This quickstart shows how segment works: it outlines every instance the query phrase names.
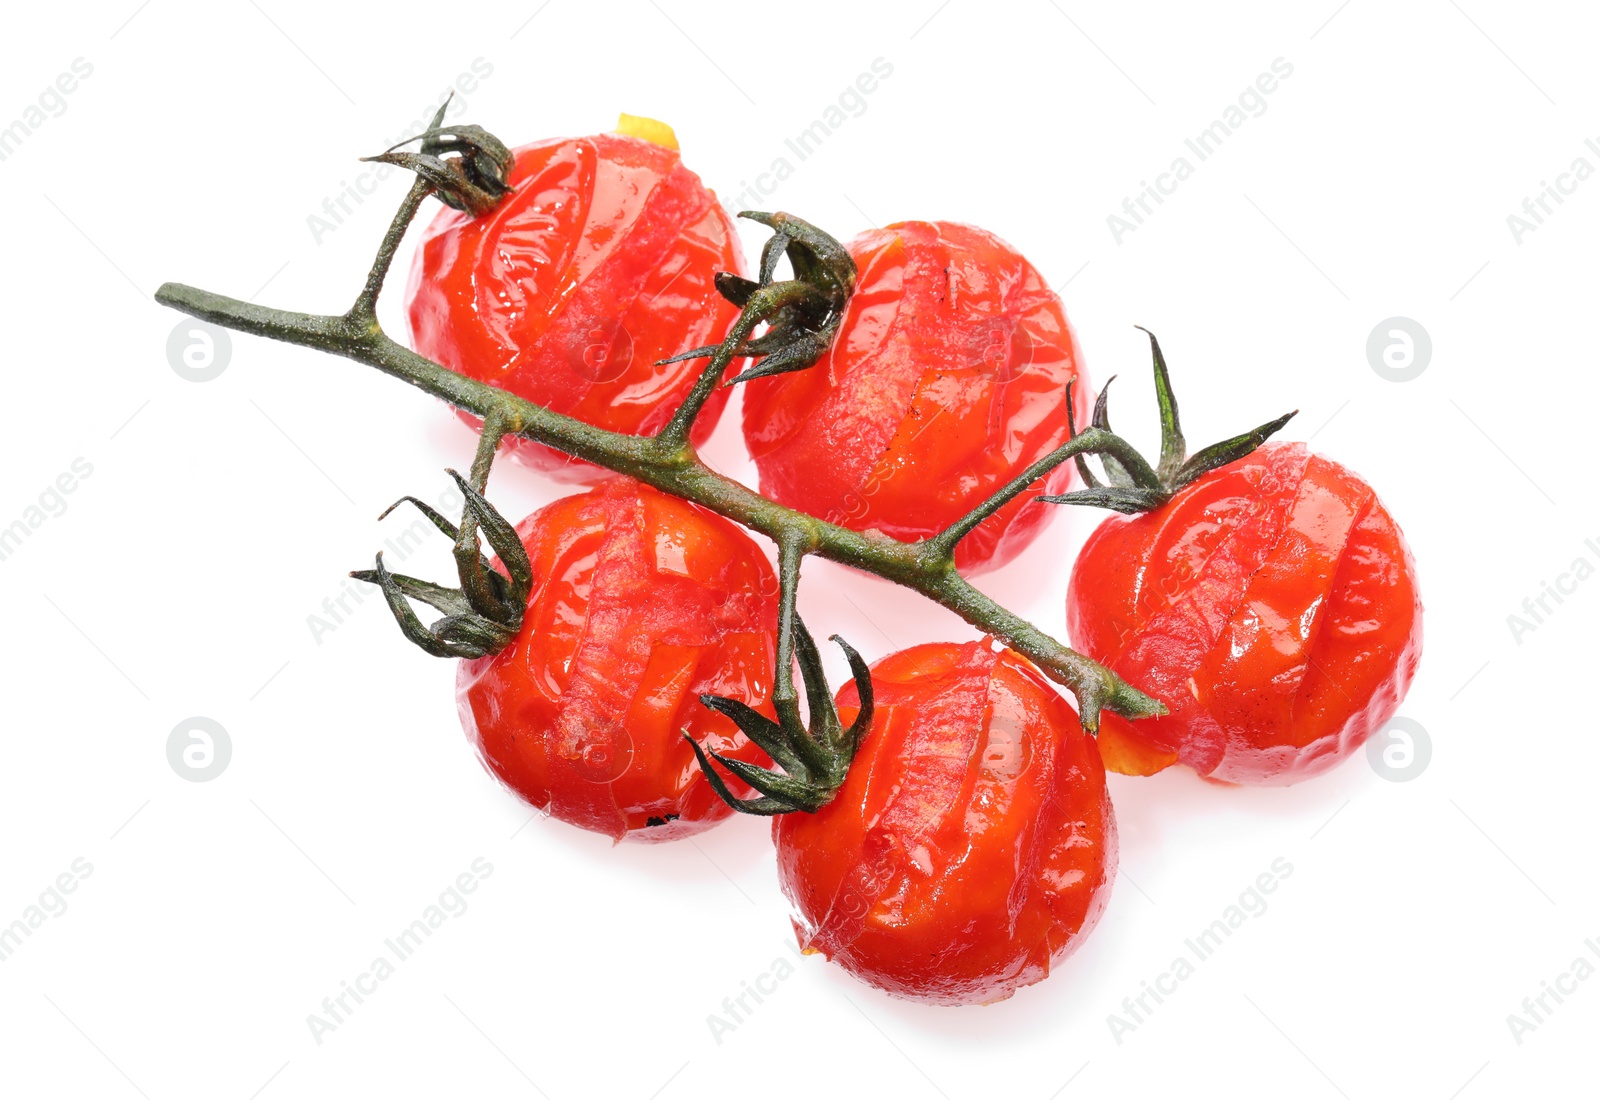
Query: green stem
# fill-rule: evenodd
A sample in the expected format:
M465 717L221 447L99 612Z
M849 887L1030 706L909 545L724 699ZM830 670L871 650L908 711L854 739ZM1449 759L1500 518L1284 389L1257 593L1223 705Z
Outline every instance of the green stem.
M780 720L792 719L798 724L798 699L793 677L793 653L795 609L801 562L806 551L803 538L789 533L778 542L780 591L778 635L775 664L776 676L773 698Z
M434 187L420 177L414 180L381 244L363 287L347 316L354 321L364 322L377 329L376 303L399 245L424 200L434 191Z
M941 556L953 556L957 544L974 529L1034 483L1068 460L1088 453L1108 453L1126 462L1131 458L1144 462L1128 443L1115 434L1096 428L1087 428L1049 454L1034 462L1019 475L929 541L934 553Z
M692 427L704 405L721 381L727 369L751 334L759 324L784 307L814 295L816 291L806 284L796 280L761 287L750 299L724 339L710 358L693 388L657 437L664 447L676 449L688 444Z
M501 432L526 438L695 503L771 539L779 548L788 621L792 623L794 591L800 559L809 552L917 590L1027 657L1076 695L1084 728L1095 731L1102 708L1134 719L1166 712L1160 702L1132 687L1110 670L1056 641L971 586L954 570L953 549L960 536L1055 465L1078 452L1064 448L1040 461L979 509L936 538L909 543L878 533L862 533L786 507L704 466L688 439L689 426L754 322L745 331L731 333L666 431L654 438L609 432L450 370L397 343L382 331L374 314L377 297L404 232L431 187L419 181L413 185L385 237L362 292L349 313L341 316L317 315L273 309L177 283L163 284L155 300L189 315L223 327L341 356L380 370L484 420L486 439L473 465L474 484L481 488ZM775 692L794 694L793 678L781 672ZM789 630L779 633L780 660L793 649Z
M507 613L500 610L479 546L477 516L472 508L465 507L453 551L464 593L473 606L497 610L496 619ZM499 445L506 435L515 432L516 424L512 414L498 407L485 416L468 482L481 495L485 493L490 472Z
M1076 697L1081 723L1090 732L1097 730L1102 709L1133 719L1166 714L1166 708L1158 701L1126 683L1115 672L1064 645L991 599L953 569L926 586L912 586L1026 657L1054 679L1068 686Z

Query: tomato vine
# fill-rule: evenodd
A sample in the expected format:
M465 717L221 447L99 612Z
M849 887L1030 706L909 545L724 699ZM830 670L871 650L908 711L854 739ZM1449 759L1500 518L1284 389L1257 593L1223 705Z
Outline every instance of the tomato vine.
M520 579L513 575L509 585L482 560L478 539L480 528L503 554L507 524L483 498L497 449L511 435L529 439L700 505L774 541L782 565L778 676L773 698L781 713L797 706L792 666L795 594L805 556L840 562L914 590L1021 653L1075 695L1083 729L1097 731L1102 709L1132 719L1165 714L1163 704L986 596L956 571L955 548L977 525L1063 463L1088 454L1100 454L1129 467L1142 462L1125 441L1101 426L1087 427L935 536L913 541L854 530L781 505L703 464L688 434L702 406L735 357L762 356L740 379L807 367L827 346L854 275L847 253L832 238L790 214L748 213L776 233L763 253L759 283L732 277L724 289L744 310L724 342L683 354L709 357L702 376L666 427L651 437L602 430L451 370L405 347L385 333L377 317L377 301L406 230L430 195L466 211L489 209L503 194L504 146L477 127L440 128L437 118L418 154L383 153L381 157L418 173L378 247L373 264L352 306L342 314L323 315L275 309L170 281L157 290L156 301L201 320L231 329L352 359L402 380L484 421L466 490L467 504L459 527L434 520L454 539L463 588L458 592L388 575L382 566L362 576L381 584L410 638L442 657L494 651L506 638ZM457 611L430 631L402 606L406 595ZM790 259L796 278L775 282L771 279L782 254Z

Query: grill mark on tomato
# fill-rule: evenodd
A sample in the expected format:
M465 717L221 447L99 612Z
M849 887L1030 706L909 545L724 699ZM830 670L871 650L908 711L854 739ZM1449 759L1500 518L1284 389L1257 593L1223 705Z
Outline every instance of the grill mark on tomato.
M607 243L599 259L585 272L564 271L559 306L552 310L545 328L534 341L524 339L514 370L537 375L544 384L560 381L566 394L563 408L580 408L601 384L571 369L570 355L581 353L596 318L623 318L637 300L640 291L660 261L677 243L678 234L688 222L681 212L686 195L680 193L693 175L679 165L640 205L632 220Z
M1403 639L1398 640L1400 650L1394 672L1379 683L1365 706L1354 710L1338 728L1329 731L1339 738L1338 751L1346 751L1352 741L1358 743L1369 735L1378 722L1385 720L1404 695L1415 667L1416 653L1420 646L1421 614L1413 616L1411 629ZM1350 583L1345 576L1345 569L1356 567L1350 547L1361 531L1375 515L1381 514L1388 530L1404 546L1397 527L1374 493L1369 500L1365 512L1352 526L1340 567L1328 596L1331 611L1336 596L1346 591ZM1295 702L1297 710L1307 705L1318 683L1309 676ZM1319 647L1323 649L1331 631L1336 626L1330 613L1325 630L1318 634ZM1392 585L1383 585L1378 594L1398 602L1400 592ZM1403 590L1412 602L1417 600L1416 586L1406 579ZM1319 673L1349 698L1342 686L1318 666ZM1363 656L1369 656L1373 646L1363 646ZM1377 643L1377 649L1385 648L1392 640ZM1408 549L1405 554L1405 563L1411 564ZM1414 577L1414 567L1405 572Z
M631 261L641 256L644 242L655 243L647 262L640 262L625 286L627 292L616 296L616 310L606 316L626 317L630 315L645 289L659 273L666 258L684 245L682 234L705 218L715 202L708 193L697 187L697 177L680 163L667 178L658 185L631 226L626 240L618 242L603 263L595 268L585 280L585 286L609 285L611 273L626 260ZM685 207L670 220L661 208L670 205ZM687 253L677 275L693 264L692 258ZM595 382L590 382L588 391L595 389ZM582 291L573 302L577 305ZM691 340L687 347L699 342Z
M1208 657L1222 684L1230 680L1230 669L1241 654L1232 653L1232 644L1241 638L1246 616L1273 616L1282 610L1282 586L1293 581L1293 608L1299 608L1300 592L1320 572L1323 582L1315 605L1300 609L1293 617L1298 620L1312 610L1312 625L1319 628L1325 618L1326 601L1352 532L1371 498L1371 489L1338 478L1324 458L1312 456L1285 516L1289 521L1259 568L1254 571L1237 607L1230 615ZM1271 646L1291 663L1285 672L1294 674L1294 691L1297 695L1312 656L1311 636L1301 635L1291 652ZM1282 624L1268 623L1266 633L1274 640L1286 636ZM1301 513L1308 506L1314 520L1327 524L1320 532ZM1244 638L1252 650L1259 636ZM1346 515L1338 516L1338 505L1347 505Z
M887 721L880 733L894 735L895 745L880 744L873 752L873 766L863 800L865 828L859 856L840 883L812 937L828 952L846 949L863 933L869 915L875 910L892 883L906 886L906 863L912 858L914 846L937 831L968 784L970 764L987 698L988 675L973 684L974 674L992 670L997 654L979 643L969 643L957 664L945 676L958 679L933 707L924 702L913 720ZM927 753L928 747L953 747L953 752ZM895 694L891 687L884 702L892 708ZM843 899L854 912L841 912L839 904ZM938 739L922 736L924 730L936 731Z
M1099 763L1097 746L1078 727L1076 712L1057 694L1057 704L1064 712L1063 735L1052 758L1052 771L1040 815L1038 857L1032 864L1032 880L1051 929L1063 929L1067 940L1076 945L1099 918L1110 896L1104 885L1115 872L1117 857L1114 812L1105 791L1103 766ZM1054 862L1077 864L1083 861L1065 856L1064 834L1085 837L1085 848L1093 853L1089 872L1076 865L1070 869L1087 877L1097 866L1101 879L1087 899L1077 890L1063 896L1056 881L1060 869L1050 865ZM1098 797L1093 805L1078 807L1068 799L1074 789L1097 791ZM1049 941L1040 964L1048 975L1059 944Z
M1339 588L1340 577L1348 564L1350 543L1359 527L1371 513L1377 499L1375 492L1366 487L1365 498L1346 530L1328 588L1322 594L1322 606L1314 620L1312 633L1305 643L1306 666L1314 669L1343 693L1343 688L1317 663L1316 658L1321 652L1335 609L1332 605L1334 594ZM1301 719L1301 706L1312 686L1307 675L1303 672L1289 709L1288 728L1298 733Z
M1203 682L1225 685L1236 681L1235 668L1241 658L1257 666L1273 688L1220 700L1224 726L1236 735L1228 741L1228 751L1248 754L1255 750L1250 738L1257 732L1282 725L1287 736L1293 729L1293 698L1303 683L1312 655L1311 638L1299 631L1300 622L1309 611L1317 628L1325 620L1326 600L1354 527L1372 495L1367 487L1337 474L1326 460L1313 456L1288 508L1286 527L1254 574L1207 656L1196 671ZM1306 600L1300 590L1320 582L1315 604ZM1203 710L1216 711L1217 701L1201 700ZM1276 657L1283 670L1270 676ZM1241 709L1241 700L1252 705Z
M626 817L613 792L614 783L595 782L579 773L575 761L581 758L583 745L593 743L596 731L585 721L588 714L614 714L618 723L624 720L634 695L619 692L618 658L627 657L628 682L636 692L648 663L648 645L640 646L643 634L626 630L635 602L649 597L633 564L642 553L643 510L637 501L610 496L605 500L606 528L597 559L585 629L569 666L567 690L563 693L551 755L551 798L563 797L574 810L585 811L592 826L611 825L597 830L619 838L626 832ZM618 743L615 726L605 731L609 759L615 760ZM633 643L625 649L617 643L623 639ZM601 667L602 662L613 664L610 670ZM609 802L610 814L602 812Z
M1057 297L1029 284L1029 268L1020 256L1007 256L1005 269L992 273L998 298L993 314L978 310L964 320L969 339L983 340L1004 333L1004 359L998 363L983 395L984 441L1001 438L1000 429L1007 418L1005 397L1008 386L1021 379L1025 363L1018 363L1017 335L1035 313L1061 307ZM925 367L915 383L904 413L856 488L894 478L905 468L907 450L924 431L937 430L933 422L943 420L960 427L979 413L973 408L950 410L949 403L934 396L934 387L953 373L979 373L991 360L979 354L991 345L964 348L968 354L966 362L942 362ZM970 242L947 240L936 225L931 227L949 289L949 299L940 303L949 312L965 308L958 294L959 277L949 258L956 249L988 247L988 241L969 234L952 233L975 238ZM943 337L950 320L920 319L933 331L932 339L919 333L919 319L913 312L906 335L910 343L935 346L949 355L959 355L962 349L948 347ZM1018 497L967 537L973 541L987 527L988 542L999 542L993 532L1007 525L1029 501ZM1065 415L1057 429L1028 452L1036 457L1049 452L1066 439ZM1001 467L1025 466L1016 449L1001 439ZM886 523L880 528L901 537L915 537L921 531ZM1007 479L1005 469L973 472L995 484ZM978 461L990 456L984 444L968 452ZM959 504L975 505L978 493L966 493ZM950 388L961 390L959 382Z
M1050 745L1046 755L1034 736L1036 722L1030 721L1026 723L1029 760L1018 779L1031 776L1032 781L1028 788L1036 803L1035 811L1029 815L1026 826L1018 831L1014 848L1014 876L1007 906L1009 928L1014 936L1026 910L1035 910L1042 907L1053 915L1049 899L1051 892L1043 886L1042 865L1065 819L1051 810L1060 809L1054 796L1061 765L1060 757L1065 747L1060 741ZM1048 974L1049 952L1046 944L1043 960L1038 960Z
M1216 643L1226 625L1242 603L1250 583L1281 540L1310 458L1298 444L1269 455L1274 464L1261 475L1269 477L1298 458L1294 493L1280 493L1273 497L1271 510L1262 510L1231 529L1212 551L1180 596L1140 623L1130 634L1128 642L1107 662L1114 667L1135 653L1135 646L1147 642L1156 626L1168 622L1178 625L1197 623L1204 629L1183 639L1189 664L1174 665L1168 654L1150 664L1163 675L1153 677L1151 685L1158 692L1186 682ZM1200 607L1198 590L1209 581L1219 581L1233 590L1225 614L1218 614L1220 606ZM1241 562L1231 553L1245 538L1260 533L1260 558L1247 565L1255 550ZM1174 711L1188 699L1187 691L1162 700ZM1216 576L1225 569L1235 575L1231 578ZM1194 638L1205 639L1202 647Z
M1025 792L1021 783L1022 773L1008 778L996 774L988 765L996 714L997 679L1005 659L997 654L983 681L983 702L980 709L981 718L972 745L962 787L935 831L942 834L947 848L961 842L961 854L946 859L940 877L947 880L966 881L966 866L974 859L985 859L983 844L994 839L985 822L975 823L972 816L976 812L986 817L1004 814ZM1013 875L1006 900L1008 931L1014 934L1022 907L1018 899L1027 892L1027 879L1022 873L1026 838L1037 833L1032 821L1011 837L1010 850ZM1004 806L974 810L980 793L990 793L1006 802ZM1023 717L1016 732L1019 746L1031 742L1028 727L1033 724ZM1007 715L1001 720L1011 722L1014 717Z
M1140 617L1140 609L1145 602L1145 582L1151 571L1160 572L1166 563L1155 556L1163 549L1163 538L1168 529L1175 526L1181 530L1193 527L1195 520L1180 507L1170 505L1156 514L1162 518L1156 532L1146 540L1146 568L1141 571L1132 606L1136 621L1122 645L1106 659L1108 664L1119 660L1130 646L1141 637L1148 625L1190 594L1195 584L1207 576L1213 564L1223 561L1220 555L1233 550L1235 545L1246 533L1253 533L1258 529L1246 521L1222 529L1222 536L1204 556L1194 571L1194 579L1184 585L1176 597L1169 599L1154 611ZM1279 494L1273 502L1284 501L1277 536L1280 540L1292 509L1293 495ZM1295 489L1297 494L1310 459L1307 455L1296 480ZM1270 554L1273 543L1262 554L1263 564ZM1250 572L1251 579L1260 567L1259 563ZM1169 557L1172 546L1164 547ZM1139 522L1145 516L1138 516L1132 522ZM1259 451L1264 459L1269 452ZM1187 669L1183 674L1188 675L1194 669Z
M678 402L661 399L661 372L696 376L709 360L693 360L663 368L655 367L654 360L722 338L737 316L737 310L716 291L712 281L701 283L704 308L683 328L682 347L660 350L662 355L646 354L642 359L652 373L651 393L633 393L640 388L632 385L620 398L639 401L645 412L636 429L642 435L661 429L677 411ZM719 250L710 235L713 230L724 234L724 240L734 235L715 199L708 196L695 213L685 219L678 234L659 255L655 267L640 280L625 309L631 318L645 292L661 282L644 304L646 308L668 290L683 287L678 278L697 264L697 253L709 259L712 272L723 267L718 256ZM708 399L705 412L693 426L694 441L699 444L710 435L711 414L727 401L727 391L719 387ZM663 265L675 254L684 258L668 277ZM733 358L724 373L731 375L741 369L746 359ZM735 274L744 274L742 261L731 268ZM635 348L635 362L642 360ZM726 316L727 324L718 323Z
M902 300L904 248L898 234L879 230L860 235L849 243L849 250L859 269L857 288L846 304L838 338L812 369L758 380L746 385L747 426L763 424L761 432L748 429L744 433L752 458L759 459L789 445L802 427L815 422L827 423L837 418L826 413L824 405L833 387L841 382L840 361L858 363L878 353L899 327Z
M485 220L462 228L474 245L469 262L476 294L475 313L508 357L495 366L513 370L551 325L555 311L531 307L536 298L563 298L577 282L570 277L581 234L562 230L587 224L592 207L599 154L592 141L560 139L526 147L513 154L521 161L524 153L557 147L551 159L522 175L514 170L510 178L516 193ZM535 266L510 262L501 242L518 243L549 258L545 269L552 286L542 287ZM518 315L502 319L494 303L494 290L508 285L516 288L522 307ZM565 207L559 214L533 212L538 195L551 190L563 191ZM559 255L551 251L552 244L560 249Z

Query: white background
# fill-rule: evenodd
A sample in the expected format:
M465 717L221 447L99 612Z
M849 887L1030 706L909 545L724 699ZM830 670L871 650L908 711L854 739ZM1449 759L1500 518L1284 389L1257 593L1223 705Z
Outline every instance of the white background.
M1505 220L1600 137L1594 12L1575 5L1440 0L1125 6L1038 2L774 5L527 3L337 5L289 0L11 6L0 120L17 118L80 56L94 71L1 165L7 386L0 526L18 518L80 456L94 471L1 567L7 712L0 782L0 924L16 918L80 856L93 872L0 969L0 1089L15 1095L692 1097L765 1087L776 1095L1008 1096L1467 1097L1591 1094L1600 980L1589 980L1519 1045L1506 1020L1600 938L1595 842L1594 618L1600 584L1586 581L1519 643L1506 619L1600 544L1591 486L1598 181L1588 180L1520 243ZM719 1044L706 1019L790 952L765 825L744 819L676 847L619 846L531 816L475 763L454 716L453 669L406 646L375 598L317 642L307 621L404 521L373 518L403 492L437 498L473 439L431 400L347 362L242 336L215 382L181 380L165 355L177 318L149 298L169 278L297 309L344 309L405 184L398 176L318 243L306 220L480 57L493 67L464 114L512 142L610 129L620 109L674 124L688 163L730 200L784 154L795 171L766 201L845 234L913 216L974 221L1018 245L1062 293L1096 382L1121 371L1114 422L1145 445L1156 425L1141 322L1162 336L1195 444L1300 407L1288 432L1368 476L1410 536L1429 610L1422 671L1401 711L1431 734L1432 763L1415 781L1387 783L1361 757L1294 789L1225 789L1184 774L1113 780L1124 870L1100 929L1056 975L999 1006L951 1011L892 1001L812 958ZM947 614L887 584L815 564L801 599L814 628L845 633L872 658L916 641L971 635ZM1106 1021L1279 856L1295 868L1270 902L1120 1045ZM479 856L494 870L455 917L319 1045L305 1022ZM1117 242L1106 219L1281 57L1294 75L1140 227ZM982 584L1057 633L1070 559L1098 516L1066 513L1020 560ZM1431 332L1433 360L1416 381L1390 382L1367 363L1368 333L1397 314ZM233 759L219 779L187 782L167 762L168 732L196 714L227 728ZM803 164L784 148L880 56L894 72ZM515 517L559 491L507 464L490 494ZM710 459L747 476L731 407ZM443 539L407 570L449 577ZM382 307L400 329L398 281Z

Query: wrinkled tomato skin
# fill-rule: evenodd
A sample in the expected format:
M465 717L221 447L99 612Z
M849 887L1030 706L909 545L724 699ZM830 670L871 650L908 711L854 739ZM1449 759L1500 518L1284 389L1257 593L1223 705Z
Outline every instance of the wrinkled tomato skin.
M616 133L548 141L518 148L509 179L516 191L479 219L443 206L425 232L415 256L408 287L407 309L413 349L453 370L604 429L647 435L665 424L699 376L704 359L657 366L657 360L721 339L739 311L714 289L717 271L743 272L742 252L732 222L712 193L682 163L676 150ZM520 460L564 480L593 481L604 471L536 443L515 440L513 452ZM709 437L727 397L719 386L696 422L696 441Z
M1016 654L979 643L917 645L881 660L872 670L877 710L870 730L836 799L814 814L789 813L774 820L780 880L796 911L795 927L801 948L822 953L858 978L897 997L942 1004L991 1003L1043 978L1089 934L1107 903L1116 867L1116 829L1098 751L1067 702ZM853 722L860 698L852 683L838 693L841 719Z
M1343 467L1294 443L1272 443L1188 486L1164 506L1146 514L1108 519L1093 533L1081 552L1069 585L1067 616L1072 644L1167 704L1170 715L1130 722L1108 713L1102 716L1101 747L1109 768L1142 775L1179 762L1210 778L1241 784L1289 784L1319 773L1353 753L1394 714L1416 671L1422 646L1422 607L1412 555L1398 526L1368 484Z
M1088 391L1081 354L1060 300L1031 265L1004 241L980 229L955 223L915 221L866 232L847 245L858 266L858 283L831 348L813 368L746 383L743 428L765 496L860 531L873 528L907 541L935 534L1069 438L1065 386L1074 381L1079 423L1086 422ZM1032 540L1053 512L1026 493L1009 503L958 544L957 566L968 575L1004 564ZM1041 488L1065 492L1074 474L1069 463L1045 478Z
M705 781L683 732L712 750L765 767L770 761L731 721L699 703L701 692L729 696L770 715L778 585L766 558L746 535L723 518L627 479L615 478L588 492L555 501L517 525L533 566L534 582L524 623L511 645L493 656L461 662L456 682L462 725L489 771L525 800L566 822L619 839L670 840L699 833L732 813Z

